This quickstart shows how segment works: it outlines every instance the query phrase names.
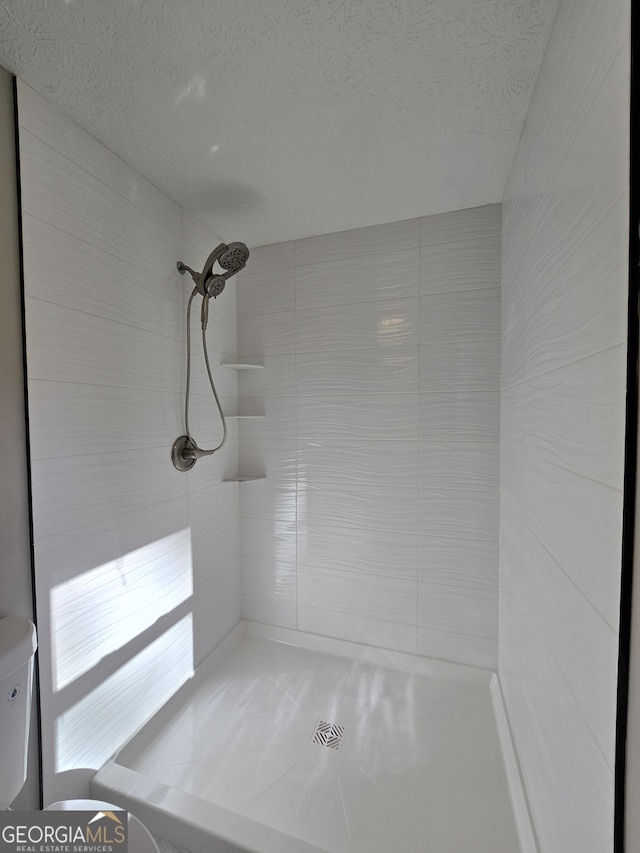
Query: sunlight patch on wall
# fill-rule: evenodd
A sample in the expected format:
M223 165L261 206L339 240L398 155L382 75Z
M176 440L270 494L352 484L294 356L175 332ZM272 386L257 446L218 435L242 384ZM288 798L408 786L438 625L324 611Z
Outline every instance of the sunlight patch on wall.
M193 673L192 615L188 614L157 639L68 710L61 714L55 722L55 771L59 773L76 768L100 768L115 751L168 700Z
M58 691L98 664L102 659L120 648L193 594L190 530L184 529L67 580L50 591L50 600L53 689Z

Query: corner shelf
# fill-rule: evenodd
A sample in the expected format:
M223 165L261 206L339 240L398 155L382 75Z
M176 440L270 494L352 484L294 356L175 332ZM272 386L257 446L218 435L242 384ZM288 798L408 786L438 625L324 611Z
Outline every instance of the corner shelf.
M267 415L261 414L250 415L248 414L234 414L224 416L227 420L242 419L265 419Z
M252 482L260 480L265 480L266 476L262 475L258 476L246 475L239 475L235 477L225 478L221 482L228 483L239 483Z
M265 366L264 364L231 362L221 362L220 366L237 371L254 370L262 370ZM240 483L253 482L266 479L266 475L246 475L240 474L233 477L224 478L221 482L228 483ZM266 414L237 414L226 416L228 420L254 420L265 419Z
M225 367L230 369L239 370L251 370L264 369L264 365L260 364L250 363L221 363L220 367Z

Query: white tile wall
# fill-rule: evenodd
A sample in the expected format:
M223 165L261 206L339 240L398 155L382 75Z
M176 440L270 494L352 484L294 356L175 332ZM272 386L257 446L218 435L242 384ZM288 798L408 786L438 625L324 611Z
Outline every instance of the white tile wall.
M379 300L416 297L418 293L419 248L400 251L391 251L374 254L366 254L356 257L346 257L314 264L296 266L295 281L295 306L298 311L354 303L360 304L374 299Z
M41 677L45 801L85 793L86 768L95 768L172 693L241 616L238 486L220 483L223 475L238 473L238 428L230 424L230 442L220 458L206 459L188 476L175 471L170 460L170 445L184 430L185 308L192 281L177 274L176 263L180 259L197 269L219 239L20 81L19 108L27 330L27 359ZM211 309L208 335L212 363L226 406L236 408L237 375L219 367L220 361L236 359L235 289L230 285ZM200 323L195 316L192 430L203 445L220 432L201 360Z
M623 471L629 198L628 194L629 4L623 0L612 2L562 0L504 199L503 270L499 669L541 853L569 850L597 853L613 849L614 758Z
M241 469L266 474L269 480L241 487L243 574L243 611L246 617L372 644L492 667L497 662L498 406L500 339L500 205L322 236L255 250L238 284L238 356L265 365L265 371L245 372L239 377L239 405L266 412L266 421L240 422Z
M328 307L296 311L296 353L307 353L364 347L408 346L417 344L419 339L419 310L418 297L403 299L379 300Z

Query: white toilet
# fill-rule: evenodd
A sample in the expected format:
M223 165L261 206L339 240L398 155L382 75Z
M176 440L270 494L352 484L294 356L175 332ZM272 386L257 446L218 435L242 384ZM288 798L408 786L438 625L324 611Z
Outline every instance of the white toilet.
M25 782L27 773L27 756L33 675L33 662L37 644L35 627L28 619L10 616L0 620L0 750L2 754L0 765L0 810L6 810L18 794ZM128 814L128 853L159 853L159 849L150 833L136 817ZM121 807L101 801L86 799L76 799L53 803L44 810L81 810L93 811L116 810Z

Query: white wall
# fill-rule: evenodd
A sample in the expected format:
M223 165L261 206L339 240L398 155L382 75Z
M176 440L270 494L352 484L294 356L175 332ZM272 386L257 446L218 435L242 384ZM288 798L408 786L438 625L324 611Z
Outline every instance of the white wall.
M264 371L242 372L238 381L240 411L267 413L264 421L240 421L241 465L248 473L266 473L267 480L241 485L243 613L248 619L493 668L497 662L498 408L500 333L500 205L472 209L257 248L237 281L239 357L266 365Z
M170 460L170 445L183 431L185 364L185 305L193 283L176 272L178 258L197 268L219 240L26 86L19 83L19 121L23 196L28 378L37 597L39 614L45 800L83 793L86 780L120 743L178 687L196 665L240 618L238 485L220 482L237 470L237 432L232 425L229 446L218 456L200 461L190 474L177 473ZM202 365L197 306L195 322L192 432L205 448L221 434ZM209 329L212 363L236 354L235 290L230 286L212 308ZM218 369L220 390L226 406L235 406L236 374Z
M563 0L530 108L503 204L503 302L500 559L500 674L541 850L603 853L612 849L618 619L621 546L628 255L629 4L623 0Z

